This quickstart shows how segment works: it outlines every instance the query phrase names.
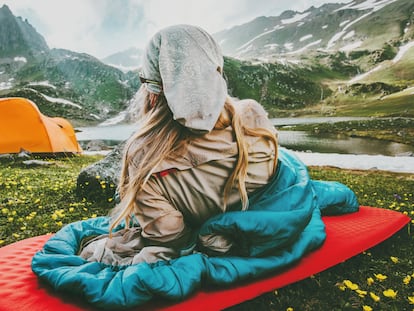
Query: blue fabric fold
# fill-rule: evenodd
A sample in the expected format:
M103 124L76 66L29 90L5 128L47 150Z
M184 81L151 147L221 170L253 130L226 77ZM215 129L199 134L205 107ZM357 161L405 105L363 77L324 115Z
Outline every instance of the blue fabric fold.
M280 270L299 261L305 254L321 246L326 237L324 224L320 213L339 214L357 211L359 206L355 194L346 186L337 182L315 181L310 179L305 165L292 153L280 147L278 172L267 186L249 197L249 210L221 214L208 220L200 229L199 235L221 234L232 238L235 246L239 251L237 256L210 257L202 253L196 253L167 261L161 261L151 264L143 263L127 266L110 266L95 262L91 263L76 255L82 239L89 236L108 233L109 219L105 217L90 219L69 224L56 233L32 259L32 269L39 278L47 282L57 291L68 292L81 297L95 306L104 309L123 309L141 305L155 298L163 298L171 300L183 300L202 286L227 286L248 279L257 278L266 274Z

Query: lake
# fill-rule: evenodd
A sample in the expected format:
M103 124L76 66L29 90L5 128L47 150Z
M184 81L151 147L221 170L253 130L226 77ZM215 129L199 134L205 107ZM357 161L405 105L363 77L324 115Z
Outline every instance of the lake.
M293 150L320 153L356 154L379 155L393 156L414 154L414 146L403 144L367 138L348 137L344 135L320 134L307 133L309 132L284 130L279 132L279 141L280 145ZM113 146L126 139L134 132L136 126L129 124L120 124L108 126L82 127L75 129L77 130L76 137L84 149L89 141L103 140L108 146ZM271 119L273 123L277 126L310 123L331 122L366 119L367 118L340 118L285 118Z

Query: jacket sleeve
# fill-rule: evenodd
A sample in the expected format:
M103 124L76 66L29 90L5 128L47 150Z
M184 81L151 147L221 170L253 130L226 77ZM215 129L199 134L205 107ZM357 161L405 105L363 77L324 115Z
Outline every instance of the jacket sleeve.
M146 239L146 246L161 246L171 248L176 252L177 256L185 255L192 251L195 245L193 230L185 223L182 213L178 210L168 201L168 197L164 195L157 181L156 177L151 177L145 186L136 197L136 208L135 215L142 229L142 237Z

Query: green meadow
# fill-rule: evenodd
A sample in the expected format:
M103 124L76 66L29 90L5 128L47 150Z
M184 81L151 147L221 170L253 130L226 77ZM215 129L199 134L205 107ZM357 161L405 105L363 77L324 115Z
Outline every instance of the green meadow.
M342 310L414 310L414 270L412 261L414 257L413 236L411 232L412 223L381 244L332 268L299 282L263 295L255 299L229 309L234 311L251 310ZM23 239L57 231L65 225L75 221L106 215L114 203L112 197L107 195L99 203L89 201L76 195L76 179L81 169L99 160L101 156L82 156L49 160L51 165L32 167L24 165L21 160L0 160L0 246L5 246ZM414 220L414 174L401 174L376 171L355 171L324 167L310 167L310 175L315 179L340 181L355 191L361 204L394 210L408 215ZM102 193L108 193L107 187L115 187L100 181Z

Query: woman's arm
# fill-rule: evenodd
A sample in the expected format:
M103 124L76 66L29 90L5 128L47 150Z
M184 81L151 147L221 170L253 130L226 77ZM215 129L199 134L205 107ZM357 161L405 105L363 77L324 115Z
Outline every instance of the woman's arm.
M176 252L177 256L188 254L195 247L195 234L185 222L182 213L173 207L157 182L157 177L151 177L144 187L136 197L136 208L135 215L142 229L141 237L145 238L145 246L159 246L171 248Z

